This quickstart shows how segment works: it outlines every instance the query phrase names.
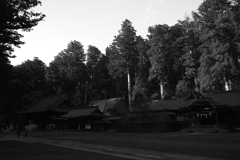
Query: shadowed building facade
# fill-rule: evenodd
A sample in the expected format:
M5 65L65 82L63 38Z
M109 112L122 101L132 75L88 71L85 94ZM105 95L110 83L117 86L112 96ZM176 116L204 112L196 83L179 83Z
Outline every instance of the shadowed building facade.
M19 112L20 114L25 115L25 117L26 121L33 120L33 122L39 126L41 128L47 128L45 127L49 124L55 123L55 120L60 116L67 113L72 110L73 106L70 101L66 98L62 96L50 96L48 97L44 97L41 99L34 105L28 109L24 111Z

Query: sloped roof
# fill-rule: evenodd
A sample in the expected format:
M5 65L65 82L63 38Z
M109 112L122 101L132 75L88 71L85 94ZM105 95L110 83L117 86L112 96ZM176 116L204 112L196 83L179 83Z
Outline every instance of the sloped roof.
M226 92L222 92L207 94L207 96L212 98L215 101L223 105L234 106L240 106L240 91L224 91Z
M44 112L50 110L57 112L62 112L66 113L70 111L72 108L69 106L65 104L61 104L61 102L65 99L61 96L53 96L49 97L45 97L43 98L37 103L32 107L25 111L19 112L20 113L31 113Z
M84 116L103 116L97 107L85 107L83 108L75 109L66 114L61 116L61 117L66 118L76 118Z
M104 113L107 112L108 112L109 109L113 109L114 108L120 113L126 113L126 110L124 104L118 105L121 100L121 97L116 97L118 98L114 98L103 100L99 100L91 102L88 106L88 107L97 106L98 106L99 110Z
M193 91L187 96L188 97L178 99L162 100L156 100L151 102L149 106L151 110L155 111L160 110L166 110L173 111L180 110L180 108L183 108L187 106L192 102L198 100L207 100L207 101L211 99L211 98L203 96L203 95L197 92Z
M183 100L187 101L186 100L196 99L194 100L199 99L212 99L210 97L206 97L204 96L200 93L195 91L191 91L191 93Z
M201 109L202 111L202 106L207 106L205 105L209 106L207 107L209 110L209 107L212 108L224 109L228 109L229 107L227 105L223 105L213 100L209 99L196 99L198 100L194 100L188 104L188 105L184 107L180 107L181 110L197 110Z
M90 102L87 106L87 107L91 107L95 104L103 101L106 101L106 99L103 99L99 100L94 100Z
M194 100L189 103L186 107L191 106L195 104L209 104L213 106L217 106L221 105L221 104L213 100L209 99L196 99L198 100Z
M183 99L173 99L171 100L156 100L152 101L149 105L149 109L153 110L154 111L165 110L174 111L179 110L180 107L184 107L189 103L191 103L189 102L193 100L186 100L186 101Z
M52 111L59 112L67 113L73 109L68 105L64 104L62 104L56 105L56 104L52 106L51 109Z
M105 111L109 111L108 110L113 108L116 107L118 108L116 108L119 112L121 109L119 108L125 109L124 106L120 105L116 105L120 102L121 98L110 98L112 99L108 99L105 106Z
M168 100L158 100L152 101L149 105L150 109L154 111L165 110L173 111L174 110L185 109L183 108L187 109L195 104L203 104L207 103L211 105L215 106L219 108L226 108L227 106L232 107L240 106L240 91L224 91L226 92L213 93L209 94L205 94L204 96L199 93L195 92L193 92L190 94L185 98Z
M92 102L91 105L90 105L87 107L98 106L99 110L102 112L106 111L105 110L106 105L107 101L108 100L99 100Z

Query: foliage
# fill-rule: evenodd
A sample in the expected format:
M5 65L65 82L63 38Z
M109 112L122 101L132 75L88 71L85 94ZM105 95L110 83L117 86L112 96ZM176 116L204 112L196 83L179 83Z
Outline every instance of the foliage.
M189 85L186 81L182 80L180 80L177 85L176 87L176 91L175 96L180 98L181 97L185 97L189 95L191 93L192 89L191 85Z
M98 99L108 98L112 98L117 96L114 90L115 90L115 80L110 76L109 71L107 66L109 61L109 58L103 54L102 55L99 60L96 66L96 77L95 79L96 83L95 88L97 89L97 93L96 91L95 95L100 97L95 97Z
M77 41L71 41L66 48L57 55L48 67L40 60L36 58L26 61L20 65L14 67L10 65L9 58L14 57L12 54L14 46L19 47L23 42L19 39L23 36L18 32L21 28L24 31L29 31L41 21L44 19L45 15L33 12L32 8L40 4L39 0L0 0L0 74L0 105L4 107L4 112L11 113L9 112L17 111L29 106L36 101L42 96L53 94L61 94L68 95L69 99L77 106L82 106L94 99L99 99L116 97L120 96L130 100L133 99L131 109L140 115L134 115L136 119L145 119L153 120L155 116L149 114L149 109L146 102L150 99L160 99L160 89L159 84L163 84L164 94L164 98L168 98L186 96L192 90L203 92L222 91L227 84L230 89L240 89L240 4L239 0L205 0L199 7L197 11L192 12L192 17L187 17L183 20L172 26L164 24L158 24L149 27L147 39L141 37L136 35L136 31L129 20L124 20L118 33L114 38L112 43L106 49L105 56L97 47L90 45L85 55L83 45ZM128 89L128 73L130 76L130 86Z
M88 69L88 74L92 76L92 75L96 74L94 72L96 69L96 65L97 67L98 62L102 56L102 54L100 50L94 46L90 45L89 44L88 49L86 54L87 56L87 64L86 62Z
M14 97L17 99L22 97L28 94L32 94L34 92L40 94L40 97L37 98L40 98L44 93L44 92L46 81L45 77L46 71L46 67L45 63L44 63L36 57L32 60L28 60L24 62L20 65L14 67L13 72L11 87L12 88L14 93L15 93L15 96L20 96L18 97Z
M86 55L84 54L84 50L82 45L80 42L76 41L72 41L68 44L67 48L60 52L50 64L47 70L47 76L46 74L47 79L52 85L52 86L56 91L57 92L60 88L61 94L68 94L75 105L80 105L78 104L83 103L85 89L87 77L87 68L84 62L85 62ZM76 92L80 92L77 95ZM75 89L78 88L78 90ZM75 96L78 95L78 97Z
M7 92L5 92L5 97L6 102L3 109L4 113L4 114L8 116L8 118L17 116L14 114L19 111L21 111L28 108L38 101L39 99L47 94L49 94L48 92L46 84L45 73L46 75L46 66L41 60L36 57L32 60L28 60L19 65L13 67L11 79Z
M124 63L123 66L123 68L120 64L121 69L120 67L119 70L124 70L122 71L126 74L129 69L130 73L130 74L135 71L135 70L137 63L137 48L136 50L137 40L136 31L129 20L126 19L122 24L121 30L119 30L119 34L117 35L113 41L117 48L119 52L119 59Z
M230 1L226 0L206 0L199 6L198 11L193 13L194 18L200 29L200 38L203 43L200 47L202 54L200 58L199 76L200 86L201 91L218 91L224 89L225 82L230 82L239 79L239 46L239 10L239 3L235 4Z
M116 45L114 44L113 44L106 48L106 55L108 59L107 68L108 66L108 71L110 75L113 79L113 83L115 90L114 88L115 93L112 95L119 95L117 96L127 97L127 78L126 74L122 68L125 68L124 64L124 60L121 57L118 50Z
M181 78L182 74L182 67L181 62L182 50L181 46L179 46L178 42L178 38L182 36L183 32L181 26L177 25L170 27L167 25L156 25L152 27L149 27L149 30L148 30L150 34L148 35L149 41L151 47L148 51L148 56L149 54L151 64L150 75L150 80L157 79L160 84L160 81L163 85L164 89L164 97L170 98L170 97L174 96L175 91L175 87L179 78Z
M25 44L19 39L23 36L17 31L20 29L23 31L31 31L33 27L37 25L38 23L44 19L45 15L41 13L37 13L33 12L32 8L41 4L41 2L37 0L1 0L0 3L0 22L1 26L0 31L0 44L1 44L0 48L1 54L5 54L6 57L11 57L12 52L13 50L13 46L17 46L18 48L21 44Z
M37 0L1 0L0 3L0 78L0 89L1 87L0 94L0 105L4 106L7 105L8 101L5 93L7 93L9 88L12 66L10 63L9 58L13 58L12 53L14 51L13 47L21 47L19 46L25 43L19 39L23 37L19 32L20 28L23 31L29 31L41 21L44 19L45 15L41 13L37 13L32 10L32 8L41 4L41 2Z
M113 80L110 75L107 67L109 60L109 58L100 52L100 51L97 47L93 46L90 45L87 51L87 63L86 63L88 71L88 75L90 84L90 89L89 93L90 97L90 100L97 99L103 99L109 97L109 98L114 95L109 94L112 90L114 88L112 83L114 83Z
M118 49L117 45L114 43L113 43L108 47L106 49L106 55L108 56L109 60L108 67L110 75L116 79L121 77L126 76L126 72L127 68L126 64L126 60L123 59L119 50Z
M102 83L98 83L99 81L99 77L101 73L99 71L100 68L97 67L102 67L106 64L103 64L103 66L99 66L99 63L100 59L103 55L97 47L89 45L88 48L86 55L87 55L87 61L86 63L88 72L87 72L90 85L90 99L98 99L99 92L100 93L101 93L103 88L98 85ZM100 88L102 89L99 89Z
M143 99L147 99L148 96L149 98L150 92L150 86L148 80L149 74L150 62L147 52L149 50L150 46L148 45L148 41L139 36L137 39L137 47L138 53L137 57L138 61L136 69L135 80L135 84L133 87L133 101L139 97L139 96L143 98Z
M109 68L110 74L116 77L116 75L122 76L126 75L129 70L132 74L135 70L137 62L137 52L136 48L137 40L136 31L133 27L131 22L130 21L126 19L122 24L121 30L119 30L119 34L115 37L112 44L108 48L108 54L110 62L109 64Z
M198 69L200 65L200 61L199 61L201 54L201 53L198 47L202 44L200 40L199 34L199 30L195 23L194 22L190 17L186 17L186 19L178 22L182 27L184 34L179 39L179 41L183 47L182 66L183 64L184 69L183 78L184 83L187 83L191 90L192 89L198 89L198 87L199 87L197 82L198 74Z
M137 40L136 31L129 20L126 19L122 24L121 29L120 31L119 29L119 33L114 39L112 45L108 48L109 66L109 70L110 74L116 78L119 77L125 78L130 80L126 81L125 82L124 86L127 86L128 86L128 90L126 92L125 88L122 93L124 94L127 92L128 95L129 105L131 105L132 93L132 87L134 84L134 80L136 72L138 58L137 57ZM129 81L129 84L127 85L128 81ZM125 81L120 81L123 82Z

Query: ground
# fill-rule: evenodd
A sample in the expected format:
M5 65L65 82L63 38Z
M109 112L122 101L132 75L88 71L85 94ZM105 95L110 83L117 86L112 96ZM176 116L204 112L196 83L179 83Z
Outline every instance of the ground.
M55 140L62 141L66 141L74 143L78 142L84 144L95 144L103 146L121 147L131 149L140 149L146 151L152 151L158 153L166 153L179 154L212 158L223 159L227 159L234 160L239 159L240 155L240 133L181 133L177 132L171 133L133 133L115 133L93 132L86 132L82 133L76 132L72 132L68 131L64 133L57 131L37 131L29 133L29 137L35 137L43 139ZM18 136L14 133L8 133L15 136Z
M125 160L124 158L120 158L106 155L89 152L82 151L64 148L63 147L59 147L38 143L29 143L14 141L0 141L1 148L0 150L1 160L34 160L65 160L95 160L97 159L102 160L113 160L111 159L118 160Z

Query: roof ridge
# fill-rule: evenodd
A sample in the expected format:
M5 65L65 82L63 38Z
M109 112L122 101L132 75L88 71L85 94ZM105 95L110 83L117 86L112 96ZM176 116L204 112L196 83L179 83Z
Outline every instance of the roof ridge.
M230 90L228 91L222 91L214 92L210 92L204 93L204 95L208 95L219 94L232 93L240 92L240 90Z
M42 97L42 99L46 99L55 98L63 98L63 96L61 95L50 95L52 96L48 96Z

